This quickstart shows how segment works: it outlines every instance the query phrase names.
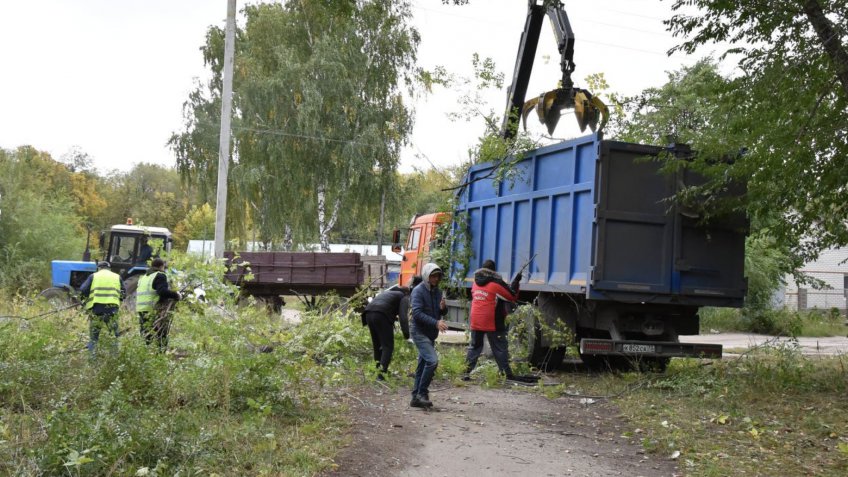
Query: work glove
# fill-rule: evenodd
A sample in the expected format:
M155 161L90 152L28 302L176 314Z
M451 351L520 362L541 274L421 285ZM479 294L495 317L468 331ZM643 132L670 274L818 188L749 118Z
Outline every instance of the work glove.
M523 277L521 273L519 272L515 277L510 285L510 287L514 292L518 290L519 288L519 284Z

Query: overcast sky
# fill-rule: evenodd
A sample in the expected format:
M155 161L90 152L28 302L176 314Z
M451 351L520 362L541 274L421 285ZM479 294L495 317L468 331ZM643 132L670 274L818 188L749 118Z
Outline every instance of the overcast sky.
M75 146L91 155L100 170L126 169L141 161L173 166L175 157L165 145L169 135L182 127L182 106L196 79L205 76L200 50L208 25L224 25L227 0L0 0L0 56L5 67L0 75L0 147L8 148L29 144L58 158ZM661 24L670 14L670 1L651 0L571 0L564 3L576 36L575 56L576 70L573 77L578 86L585 86L585 76L603 71L613 91L630 94L664 83L667 72L696 61L679 54L669 59L664 52L677 43ZM472 53L492 58L507 77L504 89L487 98L495 112L503 114L520 35L526 16L526 0L472 0L469 6L443 6L440 0L415 0L415 24L422 36L418 63L427 69L441 64L453 72L470 75ZM459 124L449 121L444 114L457 109L457 93L440 89L418 102L413 144L402 156L402 170L455 165L467 159L467 150L482 132L482 123ZM555 87L560 76L558 55L550 26L545 22L527 99ZM580 135L572 115L564 117L555 133L559 138Z

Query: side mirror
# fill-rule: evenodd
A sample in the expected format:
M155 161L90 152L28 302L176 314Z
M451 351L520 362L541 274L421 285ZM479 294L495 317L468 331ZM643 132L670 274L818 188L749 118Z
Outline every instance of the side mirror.
M391 248L392 252L397 253L401 253L402 247L400 241L400 230L396 229L392 233L392 244Z
M99 236L99 246L101 250L104 249L105 241L105 233L103 232L101 232Z

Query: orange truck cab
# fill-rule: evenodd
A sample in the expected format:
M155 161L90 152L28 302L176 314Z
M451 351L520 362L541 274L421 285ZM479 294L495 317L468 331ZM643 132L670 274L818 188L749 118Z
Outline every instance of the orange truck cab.
M411 220L406 240L405 246L401 248L399 231L395 231L393 250L402 254L402 258L399 285L410 285L413 275L420 275L423 266L430 261L430 249L435 240L437 230L440 225L450 221L451 215L447 213L433 213L424 215L417 215Z

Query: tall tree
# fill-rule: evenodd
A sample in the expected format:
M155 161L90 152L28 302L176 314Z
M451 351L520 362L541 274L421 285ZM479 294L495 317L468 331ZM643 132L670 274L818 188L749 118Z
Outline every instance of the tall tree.
M84 236L79 225L79 218L75 213L76 205L68 194L70 173L60 164L52 160L48 154L28 146L12 151L0 150L0 239L0 288L27 294L37 293L50 285L50 260L61 259L71 260L79 259L83 251ZM51 192L45 195L45 189Z
M173 230L177 223L185 217L194 202L190 189L184 187L176 170L158 165L141 163L136 165L128 172L113 171L104 179L105 185L103 193L109 205L101 219L97 222L102 228L123 223L131 217L135 222L149 226L165 227Z
M731 80L711 118L711 127L695 140L695 147L701 151L701 158L716 157L744 146L748 151L714 180L721 181L730 176L748 179L748 210L763 227L768 227L780 245L792 248L794 267L815 257L824 248L848 244L848 145L848 59L845 52L848 32L848 11L843 0L778 0L767 2L752 0L732 2L709 0L674 0L672 7L677 13L665 23L674 34L685 38L676 49L691 53L705 45L722 42L733 45L728 52L739 57L739 75ZM720 99L708 96L704 101Z
M179 250L185 250L190 240L210 240L214 239L215 214L213 209L207 202L198 207L193 207L188 213L185 218L178 223L174 229L174 247Z
M246 217L253 221L263 240L284 238L290 230L298 240L317 235L324 250L328 250L329 235L338 220L341 208L380 201L380 182L394 177L401 147L406 143L412 127L412 114L402 95L413 90L418 33L408 24L411 17L409 1L373 0L328 2L315 0L301 0L278 4L251 5L244 8L245 26L237 33L234 84L235 135L230 192L232 205L245 213L226 215L235 219L230 228L244 228ZM211 145L215 137L208 122L214 119L214 102L220 98L223 31L214 27L209 30L203 54L214 75L205 92L195 91L186 104L186 129L171 138L181 171L195 179L212 177L215 166Z

